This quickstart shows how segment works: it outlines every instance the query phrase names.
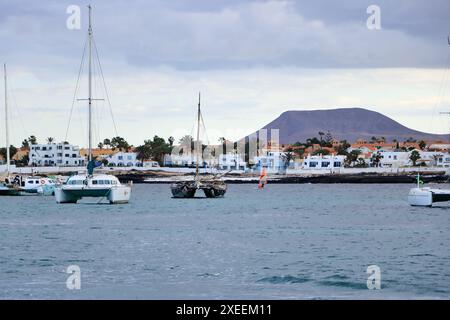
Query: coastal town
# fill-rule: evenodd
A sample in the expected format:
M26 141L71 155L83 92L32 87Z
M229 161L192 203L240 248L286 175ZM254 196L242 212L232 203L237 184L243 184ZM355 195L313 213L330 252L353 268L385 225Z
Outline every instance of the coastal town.
M319 132L318 136L293 144L280 144L268 142L253 157L247 152L238 152L237 144L222 138L214 147L221 152L207 159L199 155L199 167L204 170L211 169L236 173L258 173L263 167L271 174L294 174L315 172L332 173L359 171L363 169L376 168L377 172L390 172L394 169L421 169L446 168L450 166L450 141L420 141L410 138L400 141L387 141L382 137L373 137L369 140L361 139L351 142L334 139L331 134ZM174 152L176 146L174 137L166 139L157 136L136 147L131 145L122 137L115 137L111 139L104 139L91 151L99 169L130 171L167 171L183 173L190 172L196 167L197 157L194 146L196 142L192 141L192 149L187 152ZM39 143L34 135L22 141L22 147L10 147L11 156L10 171L18 173L60 173L86 170L88 149L65 142L56 142L50 137L43 143ZM0 148L0 172L6 171L5 148ZM180 145L187 139L192 139L189 135L179 140Z

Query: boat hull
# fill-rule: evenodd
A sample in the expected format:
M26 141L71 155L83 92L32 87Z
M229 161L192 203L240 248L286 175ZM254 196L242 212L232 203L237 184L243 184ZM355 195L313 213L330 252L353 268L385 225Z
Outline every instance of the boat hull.
M20 196L21 194L19 190L10 188L4 188L0 189L0 196Z
M441 202L450 201L450 190L435 189L425 188L414 188L409 191L408 197L408 201L410 205L415 206L424 206L431 207L433 203L437 202Z
M203 181L198 183L191 181L186 182L178 182L171 185L172 194L174 198L194 198L197 190L202 190L207 198L216 198L223 197L227 190L226 184L222 181Z
M86 189L79 189L59 187L54 190L55 198L57 203L77 203L77 201L83 198L88 197L104 198L108 200L110 204L115 204L128 203L130 199L131 193L131 187L124 185L119 186L111 188Z
M212 183L203 185L201 188L205 194L206 197L211 198L216 198L223 197L225 194L227 190L226 184L223 182L214 182Z
M171 185L171 191L174 198L192 198L194 197L197 190L197 187L195 182L179 182Z

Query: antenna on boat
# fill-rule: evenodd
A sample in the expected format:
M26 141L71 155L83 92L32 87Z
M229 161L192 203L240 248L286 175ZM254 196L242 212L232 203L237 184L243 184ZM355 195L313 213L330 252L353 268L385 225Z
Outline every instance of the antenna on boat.
M88 162L91 162L92 158L92 32L91 11L92 9L90 4L88 5L89 13L89 25L88 29L89 45L89 84L88 82L89 90L88 104L89 106L89 140L88 145L89 151L88 158Z
M9 175L10 171L10 153L9 132L8 111L7 90L7 74L6 63L4 63L4 79L5 99L5 125L6 135L5 133L6 139L6 153L7 153L6 157L7 167L6 165L7 171L7 175Z
M199 151L202 149L199 150L200 135L200 131L201 111L201 94L199 91L198 101L198 105L197 124L197 141L196 160L196 181L198 181L199 169ZM200 147L201 148L201 144Z
M92 8L90 4L88 6L89 12L89 16L88 39L88 53L89 51L88 60L88 99L77 99L80 100L88 100L88 167L87 165L88 172L88 176L92 176L95 165L93 162L92 151L92 100L105 100L103 99L96 99L92 98L92 42L93 38L92 19L91 15Z

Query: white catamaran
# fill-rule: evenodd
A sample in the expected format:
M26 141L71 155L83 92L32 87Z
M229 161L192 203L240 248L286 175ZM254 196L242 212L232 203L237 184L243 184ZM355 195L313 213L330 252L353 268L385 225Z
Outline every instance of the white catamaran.
M58 203L75 203L83 197L98 197L107 199L111 204L122 203L128 203L131 195L131 186L121 184L118 178L112 175L102 174L98 175L94 175L94 169L96 165L92 155L92 101L94 100L92 97L92 45L93 35L91 19L91 7L89 4L89 25L88 32L89 70L88 89L89 97L88 95L89 127L88 131L89 141L89 146L87 172L86 174L80 174L69 177L66 183L55 188L55 198Z

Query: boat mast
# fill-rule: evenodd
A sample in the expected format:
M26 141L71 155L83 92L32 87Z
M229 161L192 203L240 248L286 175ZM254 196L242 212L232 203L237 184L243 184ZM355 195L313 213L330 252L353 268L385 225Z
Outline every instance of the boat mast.
M89 13L89 26L88 30L89 44L88 51L89 49L89 70L88 91L89 97L88 95L89 121L89 131L88 136L89 134L88 151L88 162L92 161L92 34L91 11L91 7L92 6L88 5Z
M9 128L8 113L7 92L7 77L6 62L4 65L4 71L5 99L5 120L6 140L6 151L7 173L9 176L10 170L10 153L9 132Z
M200 129L201 111L200 107L201 103L201 94L199 91L198 109L197 122L198 120L197 127L197 141L196 160L196 181L198 181L199 169L199 154L200 150L199 149L199 144L201 149L200 140Z

